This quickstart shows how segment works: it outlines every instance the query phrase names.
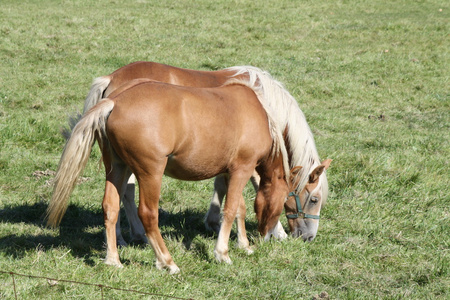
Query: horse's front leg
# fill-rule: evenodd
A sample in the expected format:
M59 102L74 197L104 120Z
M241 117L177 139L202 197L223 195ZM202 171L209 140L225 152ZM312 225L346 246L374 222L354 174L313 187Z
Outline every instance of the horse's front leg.
M238 208L241 204L242 194L245 186L251 175L252 170L249 172L241 171L230 174L229 184L223 215L223 219L218 238L214 252L216 259L220 262L225 262L231 264L231 260L228 253L228 244L231 231L232 225L236 217ZM245 224L240 223L241 226L244 226L244 233L245 231Z
M236 221L237 225L237 229L238 247L247 251L248 254L252 254L254 252L252 248L250 247L246 232L245 224L246 208L245 201L241 193L240 201L237 212Z
M127 246L127 244L124 238L123 237L121 230L120 217L120 210L119 212L118 219L116 223L116 233L117 245L120 246ZM122 187L122 193L120 196L120 201L124 204L125 210L128 219L127 204L128 202L126 196L127 198L128 190L128 185ZM134 200L134 186L133 187L133 202ZM134 185L134 181L133 184Z
M207 229L213 231L218 234L220 230L221 213L220 213L223 200L227 192L228 186L228 174L221 174L215 177L214 184L214 191L212 199L210 205L209 209L205 217L205 225ZM257 172L254 170L251 180L253 186L256 192L259 186L260 178Z
M237 218L238 241L238 245L241 249L245 249L249 255L255 251L250 247L246 232L245 225L245 220L246 210L245 201L242 196L241 202L238 209ZM254 171L250 179L254 189L256 193L259 188L260 181L260 177L258 173ZM280 225L282 230L281 223Z
M149 242L155 252L156 260L156 266L159 270L165 268L169 270L170 274L175 274L180 272L179 268L174 262L162 238L158 225L158 218L159 198L162 180L163 170L162 170L160 175L140 175L136 174L139 184L139 204L138 213L144 228ZM148 169L154 170L157 168L149 168Z
M217 175L214 181L214 191L212 199L210 205L209 209L205 217L205 225L208 230L211 230L218 234L220 230L221 222L221 206L224 198L227 192L228 180L228 174L221 174Z
M123 203L125 212L130 226L131 239L131 243L143 244L148 243L144 228L140 220L137 212L137 208L135 202L135 177L132 173L129 177L127 184L125 188L125 192L122 198ZM120 232L120 224L118 221L118 228Z

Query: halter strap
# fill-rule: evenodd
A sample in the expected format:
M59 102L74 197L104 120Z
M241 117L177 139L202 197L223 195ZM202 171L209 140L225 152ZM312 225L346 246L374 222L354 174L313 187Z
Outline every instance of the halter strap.
M294 196L295 198L297 209L297 213L295 214L289 214L285 216L289 219L295 219L300 217L304 219L308 218L313 219L320 219L320 216L318 215L305 214L302 209L299 197L296 193L292 192L290 192L288 196L289 197Z

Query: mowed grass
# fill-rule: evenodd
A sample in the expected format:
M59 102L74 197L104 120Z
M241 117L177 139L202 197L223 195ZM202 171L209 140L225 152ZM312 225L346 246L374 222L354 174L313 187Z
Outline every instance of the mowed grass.
M106 1L20 1L2 0L0 7L0 271L84 282L184 298L207 299L310 299L324 291L333 299L447 299L449 294L449 206L450 202L449 175L449 5L443 1L232 1ZM262 242L258 236L253 208L254 192L249 185L245 192L249 236L257 251L251 256L236 248L234 230L230 243L232 265L215 263L213 252L216 236L204 229L203 221L212 193L212 181L184 182L164 178L160 215L160 228L170 251L181 270L181 275L172 276L155 269L152 247L131 246L120 249L123 270L102 264L105 254L101 205L104 185L104 168L99 166L100 152L95 145L82 181L72 194L69 208L58 231L44 227L43 217L51 192L52 171L56 169L65 142L59 133L72 111L80 111L93 78L110 73L121 66L137 60L149 60L187 68L211 70L237 65L253 65L268 71L286 87L298 101L313 131L321 158L334 158L328 173L330 196L324 208L317 238L310 244L291 238L284 241ZM15 276L15 285L19 299L98 299L102 295L98 287ZM13 280L9 274L0 274L0 298L14 298ZM105 289L102 294L107 299L141 299L143 295ZM127 238L126 220L121 218Z

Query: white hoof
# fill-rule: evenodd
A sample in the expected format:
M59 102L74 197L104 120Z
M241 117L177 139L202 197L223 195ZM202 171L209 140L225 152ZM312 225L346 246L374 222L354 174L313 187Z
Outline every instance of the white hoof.
M246 250L247 254L248 255L252 255L254 252L254 250L250 247L243 249Z
M232 263L232 262L228 254L224 254L220 253L219 252L215 250L214 252L216 260L220 263L221 262L223 262L231 265Z
M240 245L238 244L237 246L238 248L243 250L249 255L253 254L254 252L254 247L252 247L246 244L247 245Z
M105 258L104 262L106 265L110 265L118 268L123 268L123 266L120 261L112 259Z
M168 270L170 275L180 274L178 273L180 273L180 269L175 265L176 266L168 266Z
M156 260L155 266L156 264L157 269L162 270L167 269L171 275L177 274L180 273L180 270L176 264L168 265L165 264L161 262L157 261Z

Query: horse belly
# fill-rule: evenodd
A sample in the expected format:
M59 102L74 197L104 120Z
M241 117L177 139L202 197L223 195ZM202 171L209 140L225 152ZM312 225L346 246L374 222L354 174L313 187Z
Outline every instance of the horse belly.
M201 159L206 157L204 156L187 155L190 157L186 157L182 155L170 155L168 158L167 163L164 174L170 177L181 180L185 180L194 181L208 179L216 176L219 174L226 172L226 159L218 157L216 158L209 157L206 159Z

